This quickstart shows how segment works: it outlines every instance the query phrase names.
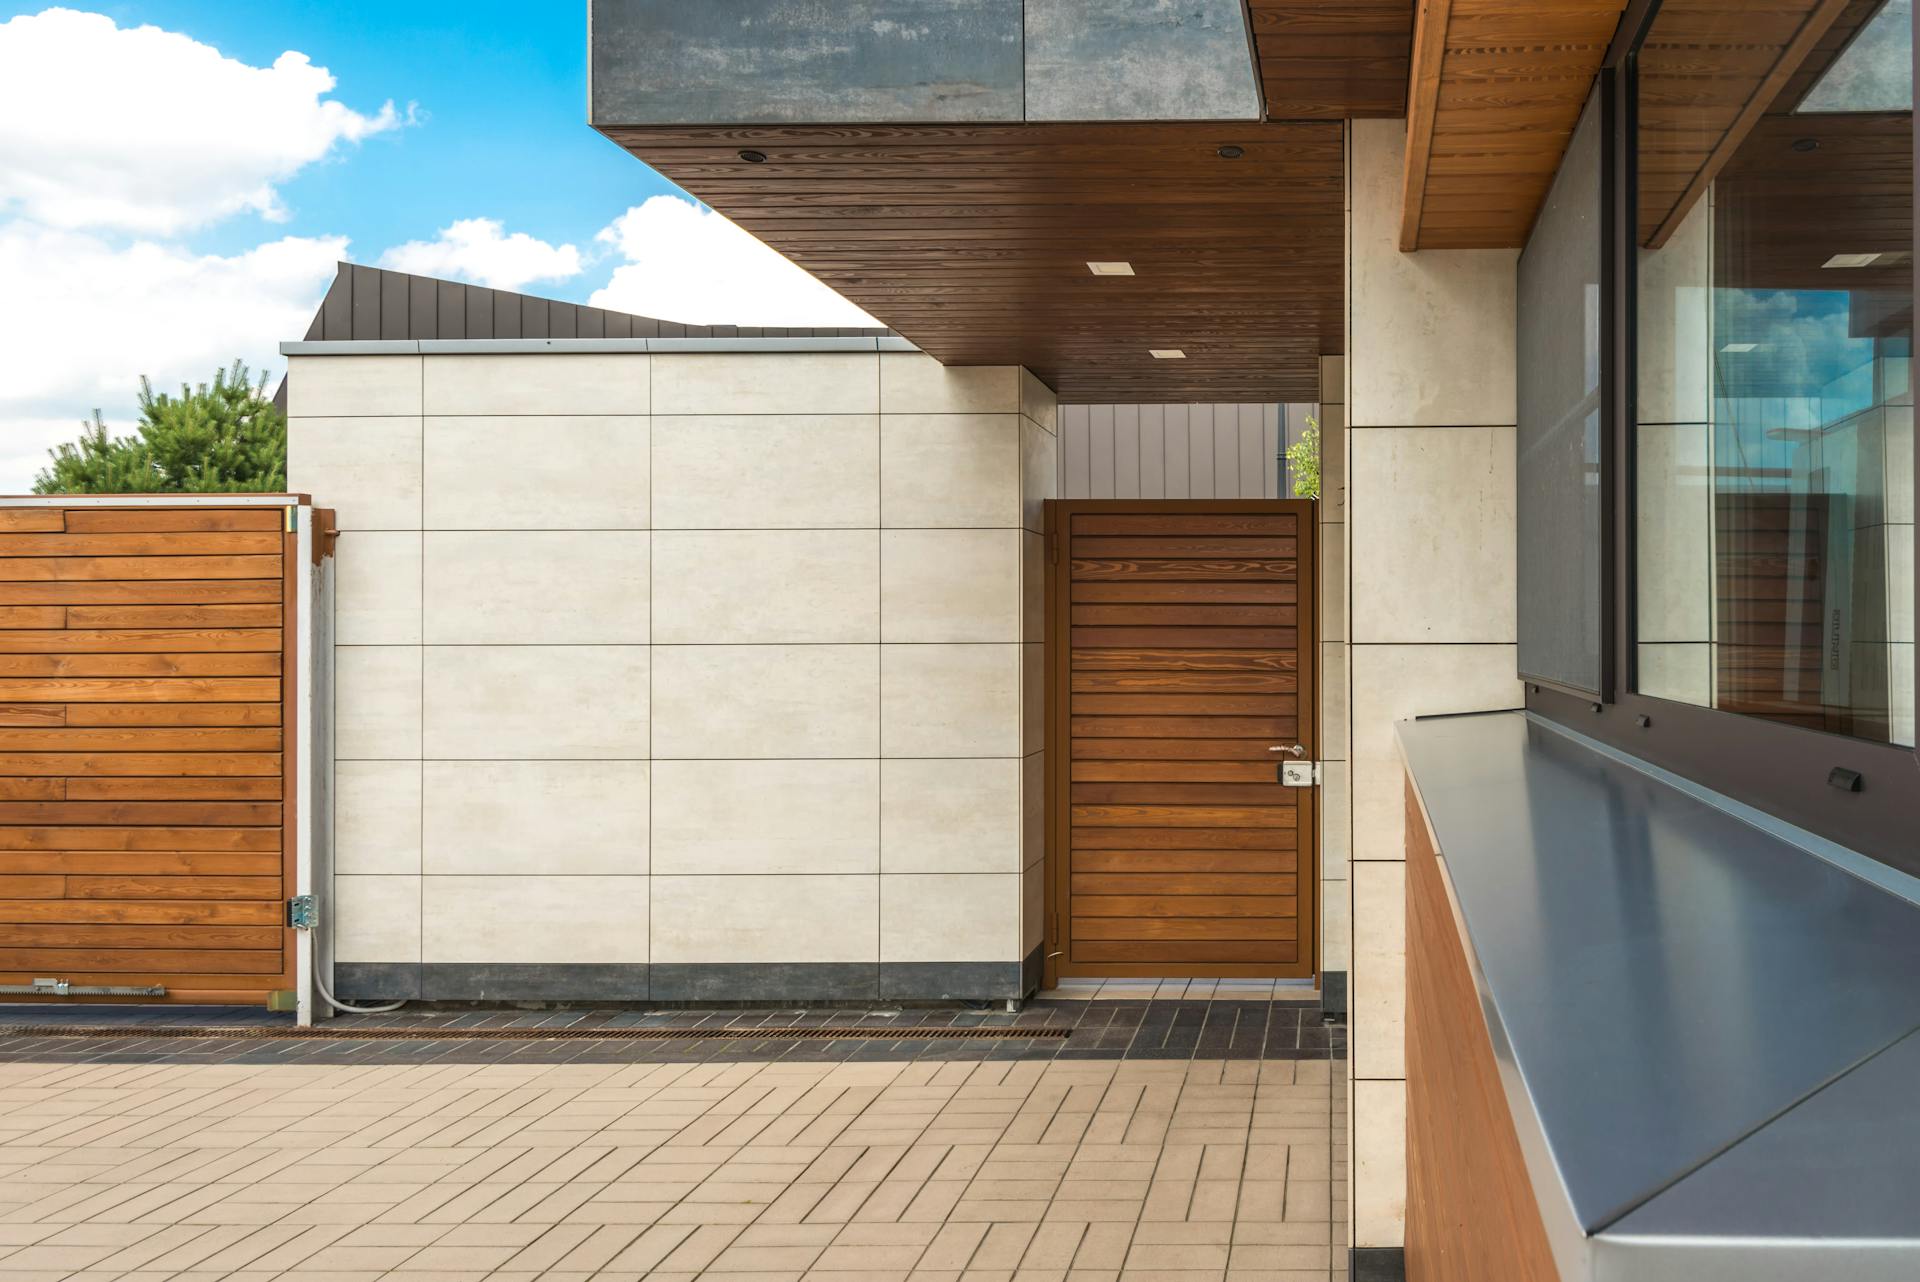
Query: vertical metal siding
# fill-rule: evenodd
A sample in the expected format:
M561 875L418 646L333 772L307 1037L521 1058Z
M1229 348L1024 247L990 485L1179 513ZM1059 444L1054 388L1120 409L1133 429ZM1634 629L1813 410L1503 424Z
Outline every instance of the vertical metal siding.
M1074 499L1226 499L1291 497L1291 489L1280 457L1285 445L1296 440L1314 406L1271 403L1179 404L1065 405L1060 407L1059 457L1060 497Z

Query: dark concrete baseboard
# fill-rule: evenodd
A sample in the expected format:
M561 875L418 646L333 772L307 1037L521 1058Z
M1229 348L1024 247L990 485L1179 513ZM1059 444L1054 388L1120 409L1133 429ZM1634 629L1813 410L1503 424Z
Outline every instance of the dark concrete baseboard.
M1404 1247L1355 1247L1350 1249L1349 1282L1406 1282L1407 1277Z
M336 962L333 967L331 986L336 997L348 1003L422 999L422 966L418 963Z
M466 964L436 963L422 966L422 998L429 1000L462 1001L514 1000L523 1001L633 1002L649 1000L649 967L644 964L515 964L493 963Z
M878 965L871 963L668 963L653 966L651 1000L666 1002L803 1000L812 1001L878 999Z
M1320 978L1322 998L1322 1008L1325 1013L1345 1016L1348 1012L1348 974L1344 971L1324 971Z
M1038 948L1021 962L592 964L418 963L336 962L332 982L337 997L350 1003L407 1000L476 1002L677 1003L722 1002L996 1001L1026 996L1038 986L1040 956Z
M933 963L882 963L879 968L880 997L884 999L923 1000L988 1000L1018 998L1025 995L1022 963L967 962Z

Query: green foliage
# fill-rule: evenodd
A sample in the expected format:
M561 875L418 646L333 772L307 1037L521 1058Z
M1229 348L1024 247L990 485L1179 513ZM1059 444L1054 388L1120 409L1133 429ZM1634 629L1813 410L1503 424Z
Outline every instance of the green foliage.
M179 397L154 393L148 379L141 378L140 421L131 437L111 437L98 409L74 442L51 450L52 465L37 475L33 491L38 494L187 492L192 493L278 492L286 490L286 418L265 396L265 375L255 384L245 364L238 361L229 369L217 371L212 383L182 387Z
M1295 497L1316 499L1320 497L1321 479L1320 428L1316 418L1309 416L1306 420L1306 429L1298 441L1286 448L1285 456L1293 471L1293 492Z

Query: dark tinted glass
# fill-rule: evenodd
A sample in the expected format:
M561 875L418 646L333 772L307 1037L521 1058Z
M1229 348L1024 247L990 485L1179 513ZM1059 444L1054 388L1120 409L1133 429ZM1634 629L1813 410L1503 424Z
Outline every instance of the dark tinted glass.
M1644 693L1883 742L1913 743L1914 563L1911 0L1861 0L1836 8L1804 0L1732 6L1723 0L1666 0L1637 59L1638 130L1636 519L1638 547L1637 686Z
M1601 122L1597 95L1587 105L1518 266L1518 461L1518 655L1521 674L1597 693L1601 675L1600 304L1602 252Z

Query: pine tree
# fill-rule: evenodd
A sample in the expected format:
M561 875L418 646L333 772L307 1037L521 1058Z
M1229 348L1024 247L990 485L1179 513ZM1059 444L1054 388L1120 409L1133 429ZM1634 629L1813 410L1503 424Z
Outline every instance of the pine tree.
M255 384L245 364L237 360L230 369L217 371L212 384L183 385L179 397L154 392L148 379L141 379L140 421L131 437L111 437L98 409L75 443L60 445L50 452L52 464L35 478L34 493L277 492L286 490L286 418L265 396L265 375Z

